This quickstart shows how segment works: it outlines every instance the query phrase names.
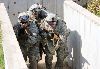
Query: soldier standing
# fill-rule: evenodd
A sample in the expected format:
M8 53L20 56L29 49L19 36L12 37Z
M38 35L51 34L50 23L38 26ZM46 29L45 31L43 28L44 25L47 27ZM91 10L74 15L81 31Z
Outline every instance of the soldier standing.
M58 18L56 23L55 30L54 28L55 33L57 33L58 34L60 39L59 38L58 44L59 48L56 50L57 56L57 61L55 67L55 69L63 69L63 65L65 65L63 63L64 59L68 56L68 52L67 41L67 37L68 37L70 32L68 30L65 22L62 20Z
M37 14L36 19L39 25L39 27L41 29L41 34L40 34L42 38L42 41L41 41L43 46L43 49L45 53L47 55L45 56L46 69L52 69L52 60L53 60L53 56L55 54L55 50L57 52L57 62L55 67L56 69L63 69L63 62L65 58L68 54L66 41L67 42L67 38L69 34L69 32L67 31L67 26L66 26L66 23L62 20L58 18L55 18L55 15L51 13L45 11L44 9L36 8L34 9L35 10L35 12ZM54 37L54 34L57 35L57 39L55 40L55 39L53 40ZM45 14L48 16L45 16ZM52 31L51 31L51 28L52 28ZM44 15L45 17L42 16ZM32 9L32 7L31 8ZM46 17L46 19L45 18ZM37 10L37 11L36 11Z
M35 21L30 22L30 25L28 27L28 31L27 29L28 33L30 33L28 37L28 41L30 44L29 53L28 57L29 56L30 69L37 69L38 62L40 57L39 47L39 43L41 39L41 37L40 37L38 28L35 23Z
M19 46L20 46L25 61L27 61L27 54L29 53L28 52L27 49L29 45L29 43L27 42L28 36L27 33L25 32L25 26L23 26L20 24L20 21L21 23L27 23L28 22L28 17L25 12L19 14L19 16L22 16L22 17L20 17L20 20L18 19L18 23L16 25L14 25L13 29L14 29L15 34L17 39L19 43ZM18 18L19 18L19 17Z
M42 47L42 51L47 55L45 57L46 69L52 69L52 64L53 56L55 53L54 48L54 44L52 38L53 40L53 34L52 30L53 30L49 24L48 24L46 20L45 22L46 15L47 17L47 12L43 9L39 9L36 11L38 16L36 17L37 19L38 26L40 30L40 34L42 39L41 41L42 45L41 44L40 50Z
M44 21L45 25L44 25L45 27L44 27L44 30L46 32L46 35L43 35L43 36L46 36L45 40L44 41L45 41L46 45L44 47L45 48L45 54L47 55L45 56L46 69L52 69L52 60L53 60L53 55L55 55L55 46L54 46L54 41L53 42L54 32L53 32L53 28L47 23L47 21ZM49 15L46 18L48 18ZM52 15L50 15L51 17ZM49 20L48 20L49 21Z
M56 48L50 50L56 51L57 55L57 61L55 67L55 69L63 69L63 65L65 65L63 63L64 59L68 56L68 52L67 41L67 37L69 36L69 32L67 28L66 23L64 21L57 17L57 18L53 15L48 15L46 18L46 19L48 23L53 29L54 34L57 36L56 40L54 35L53 39L54 37L54 47ZM49 14L50 14L50 13L49 12Z
M38 4L34 4L29 8L28 13L30 16L30 20L34 20L35 19L38 27L40 36L42 35L40 34L45 32L43 32L43 28L41 26L40 28L41 22L42 20L43 22L43 20L46 16L47 12L46 14L44 10L43 12L43 8L42 5ZM44 51L43 46L44 43L43 42L42 44L43 40L41 40L45 38L43 36L42 39L41 38L39 46L40 54L40 59L42 59L42 55L43 51ZM43 25L43 24L42 23L42 25Z
M18 18L19 18L20 23L19 21L20 26L24 29L24 31L27 35L26 44L24 41L24 37L25 38L22 34L23 37L20 38L21 41L23 41L23 42L19 42L20 47L21 47L23 48L21 48L25 61L27 61L27 55L29 59L30 67L28 68L33 69L37 69L37 65L39 60L40 53L39 55L39 47L38 43L40 39L38 28L34 20L30 21L29 18L28 14L24 12L25 13L21 13ZM21 44L25 45L22 47L22 45ZM19 31L18 34L20 34ZM17 37L18 41L19 41L19 40ZM25 53L25 57L24 55Z

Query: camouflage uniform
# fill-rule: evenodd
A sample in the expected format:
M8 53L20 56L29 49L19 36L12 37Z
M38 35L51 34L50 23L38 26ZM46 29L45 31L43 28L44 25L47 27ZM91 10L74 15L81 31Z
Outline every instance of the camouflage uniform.
M16 35L16 36L19 35L17 36L22 35L21 36L20 39L18 36L17 38L22 51L25 61L27 61L27 55L29 58L30 67L28 68L33 69L37 69L37 65L39 60L40 53L39 55L39 41L40 43L39 39L40 41L39 31L37 26L34 20L29 21L28 19L27 23L23 22L24 23L20 22L21 18L20 20L21 17L20 16L23 16L24 17L28 14L26 13L25 13L21 15L17 18L19 18L19 21L20 27L26 25L27 25L26 28L22 28L24 29L24 34L21 35L20 33L21 32L14 30L17 32ZM21 19L24 20L28 18L26 18L25 19ZM24 36L25 33L26 36ZM17 29L19 29L18 27Z
M52 49L54 49L53 45L53 41L51 39L53 38L47 38L52 36L48 35L51 33L47 30L49 29L50 31L50 28L46 27L48 24L48 23L43 21L46 21L44 19L47 15L46 11L41 7L39 5L35 4L32 6L31 6L29 10L36 14L36 17L35 17L37 20L38 27L40 32L39 32L42 38L40 42L41 43L40 46L41 44L40 49L40 53L42 58L42 52L43 52L47 55L45 57L46 67L47 69L51 69L52 67L52 61L54 52L52 52ZM38 7L39 7L39 8L38 9ZM44 29L45 29L45 30L44 31Z
M67 46L66 41L67 43L67 37L69 34L67 31L67 26L66 28L65 22L60 19L57 19L57 23L54 33L56 32L56 35L57 33L60 37L60 40L58 41L53 40L51 33L52 34L49 30L51 30L51 28L49 24L47 23L45 23L51 21L51 22L53 21L49 19L53 19L51 18L56 16L55 15L46 11L45 10L41 8L42 9L38 9L37 6L39 7L39 5L35 5L37 4L33 5L34 6L30 8L30 11L33 11L34 7L37 15L38 14L37 18L36 16L37 21L41 22L40 25L38 25L41 30L42 30L41 34L42 40L41 42L43 47L42 49L43 49L46 55L45 57L46 69L52 69L52 62L53 56L55 52L56 49L57 54L57 58L56 69L63 69L63 62L65 58L67 55ZM44 17L46 17L46 21L45 22ZM58 46L56 45L58 42ZM43 21L43 22L40 21L44 20ZM45 14L46 12L46 16Z
M45 32L45 34L43 36L47 37L45 39L43 38L42 44L43 42L44 49L46 56L45 57L46 69L52 69L52 65L53 55L55 54L54 47L54 46L51 33L49 32Z
M52 65L53 55L55 55L55 48L52 38L51 37L53 36L47 36L47 46L45 46L46 55L45 60L47 69L52 69ZM50 34L51 34L51 33L50 32ZM51 38L48 38L49 37Z
M53 56L56 50L57 56L57 61L55 67L57 69L63 69L63 62L64 60L68 55L67 40L68 34L69 36L69 31L67 29L66 23L62 20L58 18L55 18L55 15L51 13L48 13L48 16L46 18L47 23L51 26L53 30L53 34L54 34L52 39L51 37L53 36L48 36L47 34L47 43L46 41L47 45L45 46L46 56L46 60L45 58L46 64L46 68L48 69L52 69L52 62ZM57 37L56 39L58 40L53 39L55 38L54 35L58 36ZM48 26L47 30L49 28Z
M28 54L30 65L30 69L37 69L37 65L39 60L40 55L39 52L39 43L41 39L41 37L39 35L39 31L37 26L36 25L35 21L30 22L30 25L28 27L28 29L30 34L28 36L28 41L30 45L29 50L29 56Z
M44 20L43 19L43 23L41 20L41 25L39 27L41 30L41 34L40 34L42 38L41 42L43 47L44 48L42 48L44 52L46 55L45 57L46 69L52 69L52 65L53 55L55 54L54 47L55 49L54 44L54 43L52 39L53 39L52 33L53 34L50 30L52 30L49 26L47 22Z
M63 69L63 62L64 60L68 55L67 40L67 38L69 34L69 30L68 32L66 24L63 20L59 19L58 18L56 25L56 29L55 27L54 31L59 34L60 40L58 42L59 47L56 51L57 55L57 61L55 67L55 69Z
M25 32L25 28L24 30L18 22L16 25L15 24L13 28L17 39L19 43L20 48L21 48L22 53L25 61L27 61L27 55L28 51L27 53L27 48L29 45L29 43L27 41L28 37L26 33Z

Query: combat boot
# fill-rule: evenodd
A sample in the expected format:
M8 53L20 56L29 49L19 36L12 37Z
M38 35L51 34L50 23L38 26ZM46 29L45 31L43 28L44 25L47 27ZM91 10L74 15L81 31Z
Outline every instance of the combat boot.
M46 65L46 69L52 69L52 64L53 56L51 55L52 56L47 56L46 54L45 61Z
M64 65L63 62L64 61L57 61L55 67L55 69L63 69L64 66L62 65Z
M29 69L37 69L38 62L36 61L31 61L30 64Z

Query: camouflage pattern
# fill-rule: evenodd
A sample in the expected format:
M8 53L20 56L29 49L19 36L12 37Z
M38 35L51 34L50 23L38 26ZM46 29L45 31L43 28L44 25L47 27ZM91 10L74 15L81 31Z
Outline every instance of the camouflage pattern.
M24 30L18 22L15 26L14 24L13 30L14 29L15 34L19 43L19 45L21 49L23 56L25 61L27 61L27 48L29 44L27 41L28 36L27 35L25 32L25 28Z
M31 21L28 27L28 31L26 32L30 33L28 35L28 43L30 44L29 48L28 57L29 57L30 69L37 69L38 62L40 57L39 46L39 45L41 38L39 35L39 31L37 26L35 22L36 21Z
M69 35L69 30L68 32L66 24L63 20L59 19L57 21L56 27L54 31L59 34L60 40L58 42L59 47L56 51L57 55L57 61L55 67L55 69L63 69L63 64L64 66L63 62L64 60L68 55L68 51L67 42L67 38Z
M33 20L29 21L31 20L27 20L27 23L23 23L25 22L24 20L22 24L20 17L21 19L21 16L25 16L28 15L28 14L24 12L25 13L21 13L18 17L18 22L20 23L17 23L14 27L15 34L19 43L23 56L26 62L27 60L27 56L29 58L29 62L30 64L29 69L37 69L38 62L40 57L39 50L39 42L41 41L39 41L41 37L39 35L39 31L35 21ZM27 26L25 27L25 29L23 25Z
M53 55L55 54L55 50L53 49L55 49L53 39L52 41L53 37L53 34L52 36L53 32L51 31L53 31L52 27L44 20L41 20L41 23L38 24L40 24L39 28L42 30L40 36L41 34L42 40L41 41L43 48L42 48L44 53L47 55L45 57L46 69L52 69L52 65Z
M57 54L57 59L56 68L58 69L60 69L58 68L63 69L63 62L65 58L68 54L67 53L67 43L66 45L67 38L68 34L69 36L66 25L65 26L65 22L60 19L57 18L56 21L52 21L52 18L55 17L55 14L49 13L48 11L46 19L42 19L39 24L39 28L43 29L42 30L41 35L42 39L42 43L44 51L46 55L45 57L46 69L52 69L52 65L53 55L54 55L56 50ZM53 25L52 22L56 22L56 26L55 28L54 25L55 27L54 23ZM56 34L56 39L55 37Z
M46 42L47 43L45 47L45 52L46 52L45 62L46 61L46 67L47 69L52 69L52 60L53 58L52 57L54 55L55 51L56 51L57 54L57 61L55 66L56 69L63 69L63 62L65 58L68 56L68 48L67 48L67 38L69 36L69 31L67 29L66 23L62 20L60 18L57 17L56 19L56 16L53 14L52 13L48 13L48 15L45 20L46 20L46 22L45 21L43 21L45 24L42 27L48 31L48 33L46 33L47 34L47 37L46 38L47 38ZM49 34L52 34L50 33L52 30L53 36L49 36ZM47 24L46 23L47 22Z
M43 8L40 4L35 4L31 6L27 12L28 13L24 13L25 16L25 14L29 15L29 19L27 24L27 28L24 29L20 28L21 26L20 24L16 27L14 27L16 36L18 40L19 44L23 54L25 61L27 61L27 56L29 57L30 69L37 69L37 65L39 60L42 59L42 54L43 52L47 55L45 57L46 69L52 69L52 65L53 55L54 55L56 50L57 55L57 61L55 67L55 69L63 69L63 63L64 59L68 56L67 39L67 38L69 35L69 31L67 29L66 23L62 20L57 17L56 19L56 15L52 13L50 13ZM21 35L21 33L16 29L20 29L23 34ZM19 19L22 15L24 14L22 14L18 16ZM20 34L21 36L19 37ZM19 21L20 22L20 18Z
M30 66L29 69L37 69L37 67L39 59L40 54L39 53L39 46L38 48L39 45L38 44L34 44L34 46L27 48L29 49L28 54Z
M51 34L50 31L48 35L47 38L47 46L45 46L46 56L45 58L46 66L47 69L52 69L52 65L53 55L55 55L55 48L54 43L52 39L52 35L51 37L49 34Z
M34 12L37 16L36 17L37 23L39 30L40 35L42 38L40 42L41 47L40 45L39 49L40 47L40 54L41 56L43 51L46 55L45 57L46 69L51 69L52 68L52 64L53 54L56 53L51 50L54 49L53 42L51 39L52 38L47 38L52 36L48 35L51 33L48 31L52 30L51 26L49 25L45 19L45 18L47 15L46 11L42 8L41 9L37 8L36 7L37 7L36 3L34 7L34 4L33 7L29 8L34 11L33 14ZM36 8L35 9L31 9L33 8L35 7Z
M46 57L45 58L46 68L48 69L52 69L52 63L53 55L55 54L55 50L57 54L57 62L55 68L58 69L63 69L63 62L65 58L65 56L66 58L68 54L66 53L68 53L67 46L66 41L67 43L67 38L69 34L68 30L67 32L67 27L65 22L62 20L58 18L55 18L55 15L51 13L46 14L48 15L44 21L41 23L43 24L42 27L45 31L46 29L46 36L45 34L46 38L44 41L46 42L46 45L43 47L45 47L45 51ZM53 34L53 36L50 35ZM56 39L55 37L56 34Z
M28 38L29 36L28 41L30 44L35 44L39 42L40 41L39 30L35 22L36 21L31 21L28 27L28 29L29 33L28 31L29 35Z
M43 37L42 43L43 45L44 53L47 55L45 57L46 69L52 69L52 65L53 55L55 54L53 42L51 38L53 36L48 35L50 34L50 32L41 33L44 35L42 35ZM45 38L45 39L44 40L44 38Z

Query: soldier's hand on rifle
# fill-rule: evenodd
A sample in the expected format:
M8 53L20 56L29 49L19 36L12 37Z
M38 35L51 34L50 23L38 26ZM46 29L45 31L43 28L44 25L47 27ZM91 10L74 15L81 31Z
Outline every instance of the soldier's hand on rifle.
M22 22L21 24L22 28L26 29L28 25L29 24L25 23Z

